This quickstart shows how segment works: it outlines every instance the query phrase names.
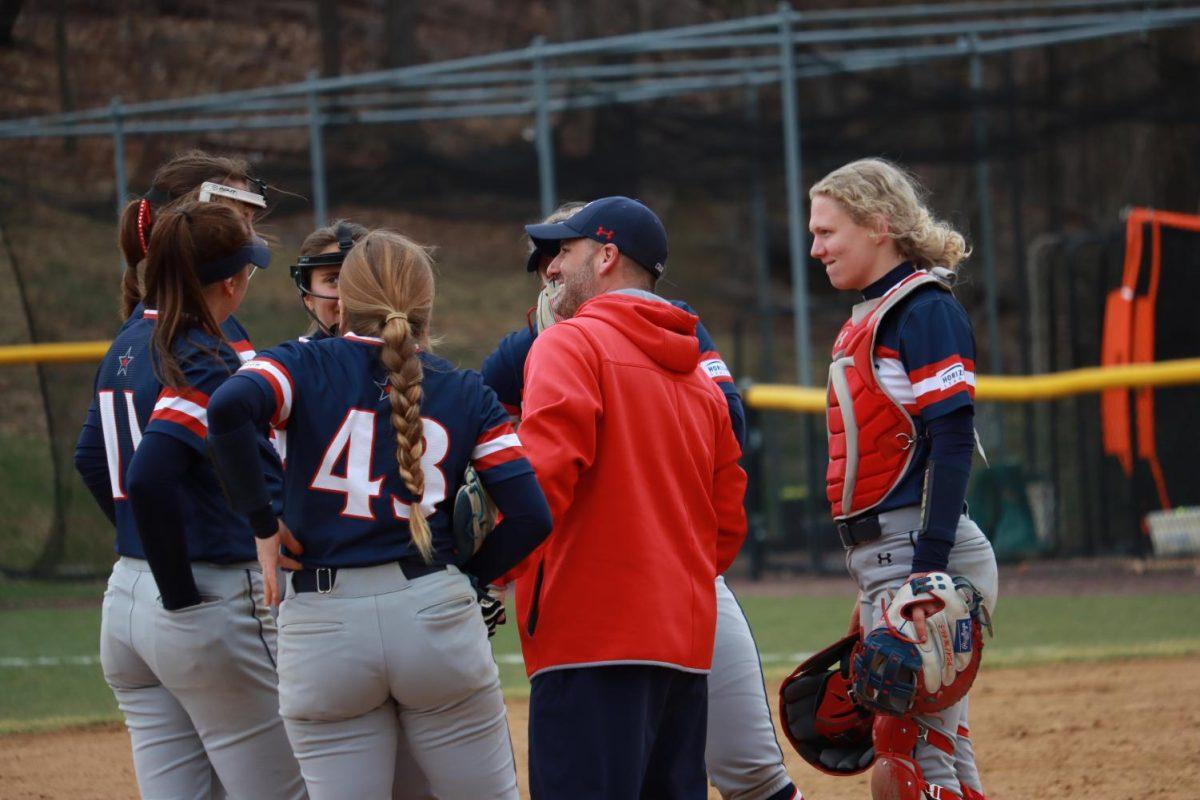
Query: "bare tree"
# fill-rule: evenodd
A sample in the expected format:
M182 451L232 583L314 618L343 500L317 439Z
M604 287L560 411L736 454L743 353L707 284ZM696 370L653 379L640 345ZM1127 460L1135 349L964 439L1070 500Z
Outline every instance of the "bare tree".
M56 58L59 88L60 112L65 113L74 110L75 102L69 67L66 0L57 0L55 8L55 26ZM64 152L71 153L75 151L75 138L67 137L63 139Z
M339 75L341 66L340 31L340 22L337 4L336 0L317 0L317 21L321 39L322 75L328 77Z
M13 31L24 0L0 0L0 46L7 47L14 44Z
M418 5L411 0L383 0L383 35L381 63L384 68L391 68L410 65L416 63L418 59L415 30L418 18Z

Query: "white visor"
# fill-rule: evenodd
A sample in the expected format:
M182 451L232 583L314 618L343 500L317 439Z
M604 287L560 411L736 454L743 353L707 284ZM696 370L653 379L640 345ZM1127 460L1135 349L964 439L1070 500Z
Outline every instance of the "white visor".
M266 209L266 200L261 195L214 182L203 182L200 188L199 197L200 202L210 202L214 196L220 196L260 208Z

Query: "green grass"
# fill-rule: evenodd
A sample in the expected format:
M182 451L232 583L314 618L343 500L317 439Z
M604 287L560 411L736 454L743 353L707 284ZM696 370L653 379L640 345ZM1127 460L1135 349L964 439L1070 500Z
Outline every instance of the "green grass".
M0 581L0 733L43 729L119 719L115 703L94 660L98 650L100 585L93 583L47 583ZM1200 639L1190 621L1200 617L1200 594L1181 595L1082 595L1071 597L1016 596L1002 599L995 622L997 636L987 643L985 663L989 668L1023 666L1068 661L1170 656L1200 653ZM758 642L769 683L790 671L802 654L812 652L833 641L844 631L851 601L848 591L845 595L812 597L740 597ZM507 695L528 695L515 624L501 626L492 642ZM15 659L59 658L53 665L13 666ZM90 659L92 663L72 663L71 659Z
M0 576L0 609L43 607L54 604L62 605L85 604L97 605L105 589L105 582L101 580L58 580L52 581L17 579L8 579Z

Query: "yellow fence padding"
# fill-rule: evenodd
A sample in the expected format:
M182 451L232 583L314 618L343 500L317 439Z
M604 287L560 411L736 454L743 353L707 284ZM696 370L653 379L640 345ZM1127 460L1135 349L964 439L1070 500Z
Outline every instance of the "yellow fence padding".
M1029 376L994 376L982 375L977 378L976 400L984 402L1023 402L1055 399L1074 395L1098 392L1107 389L1154 386L1160 387L1200 383L1200 358L1106 367L1093 367ZM777 410L820 414L825 408L825 389L777 384L754 384L745 390L745 401L750 407L762 410Z
M1153 386L1160 387L1200 383L1200 358L1106 367L1093 367L1029 376L977 376L976 400L986 402L1023 402L1054 399L1110 389ZM110 344L107 340L86 342L13 345L0 347L0 366L39 363L83 363L100 361ZM821 414L825 408L825 388L780 384L752 384L744 392L747 405L758 410L775 410Z
M16 365L38 363L83 363L100 361L112 342L106 341L85 342L14 345L0 347L0 365Z

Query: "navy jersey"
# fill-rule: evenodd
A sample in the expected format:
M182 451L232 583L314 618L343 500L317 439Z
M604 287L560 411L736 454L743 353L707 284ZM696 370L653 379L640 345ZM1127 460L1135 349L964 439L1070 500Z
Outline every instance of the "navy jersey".
M140 312L126 321L103 359L95 378L95 391L86 427L102 432L117 526L116 552L139 559L145 556L125 490L126 474L134 452L144 435L155 431L172 437L192 448L200 456L181 488L189 559L225 563L255 559L254 541L246 521L229 507L205 453L207 399L243 363L238 351L198 329L191 329L175 343L174 354L184 373L186 389L165 388L156 377L150 341L157 315L156 311ZM237 346L244 353L253 354L248 342L242 337Z
M878 330L874 355L880 381L913 417L916 427L916 453L904 477L877 509L881 511L919 504L930 445L926 430L927 423L961 408L974 405L976 348L973 330L966 311L951 293L930 286L918 289L888 313ZM863 292L868 299L879 296L914 271L912 265L903 264Z
M485 381L496 393L504 407L515 417L519 417L524 384L524 365L537 334L531 324L505 335L494 352L486 358L481 369ZM697 321L696 332L701 362L707 374L718 384L726 398L735 434L740 444L744 444L745 418L743 403L730 371L721 357L711 336L702 323ZM685 301L671 300L671 304L695 315L695 311Z
M287 431L287 462L284 478L284 521L304 546L303 563L309 568L369 566L417 555L405 522L413 512L414 499L399 475L386 372L379 358L381 338L348 335L305 342L288 342L263 352L243 366L235 380L253 379L273 404L272 427ZM473 465L485 485L533 472L505 411L477 372L456 370L444 360L428 354L420 354L424 373L421 407L425 444L421 463L426 482L420 510L429 521L437 563L454 561L450 523L454 500L467 465Z

